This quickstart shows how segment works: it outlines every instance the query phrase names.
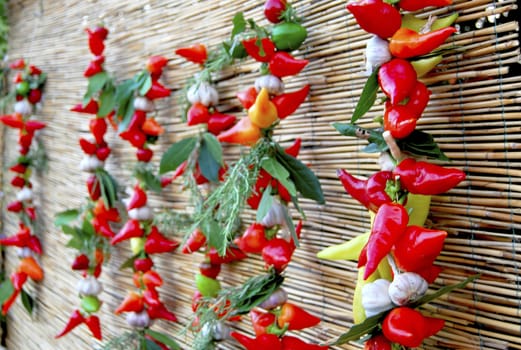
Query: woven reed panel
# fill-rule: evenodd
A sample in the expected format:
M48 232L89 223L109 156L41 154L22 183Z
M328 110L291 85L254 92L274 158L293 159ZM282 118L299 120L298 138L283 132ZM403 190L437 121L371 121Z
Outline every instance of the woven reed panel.
M465 276L479 272L483 275L478 281L427 306L427 311L448 321L445 329L425 342L424 349L521 349L521 294L519 290L521 245L516 235L521 227L521 192L520 141L521 129L518 25L514 20L515 1L455 0L449 11L459 11L462 32L449 40L462 51L448 56L436 71L425 79L434 93L418 128L433 134L454 165L468 172L468 180L447 194L434 197L430 219L433 227L447 230L450 235L438 263L445 268L433 289L462 280ZM86 176L77 170L82 155L77 143L78 136L87 135L87 118L67 110L80 101L87 85L82 73L91 57L83 28L103 20L110 30L106 52L106 69L121 79L131 77L142 68L148 56L158 54L172 57L163 82L175 90L172 98L159 104L159 120L169 131L156 147L156 161L169 145L190 133L180 122L177 100L184 82L198 69L172 54L175 48L199 42L212 46L228 37L234 12L240 11L262 23L262 0L226 1L32 0L10 1L10 58L22 56L48 73L45 105L40 117L49 124L40 136L49 157L49 171L34 178L41 224L38 229L46 252L41 261L45 269L45 282L30 289L37 299L37 308L31 320L18 301L9 314L9 345L11 349L91 349L97 345L82 326L60 341L53 340L79 302L74 288L79 276L68 269L75 253L64 246L68 238L52 225L53 216L64 209L77 207L84 201ZM346 122L352 113L363 86L363 53L367 34L360 30L345 9L345 0L297 0L293 3L305 19L304 24L309 30L309 37L299 55L311 61L300 76L286 80L289 90L308 82L312 84L310 96L297 113L283 122L275 137L285 145L298 136L304 140L300 158L318 174L328 203L322 206L303 200L302 206L307 215L301 246L287 270L286 286L291 299L324 319L319 326L301 333L307 339L318 341L329 340L347 330L352 324L351 304L356 278L356 264L352 262L326 262L315 259L316 252L327 246L345 241L370 229L366 211L345 193L335 175L337 168L345 168L357 175L366 176L377 170L376 158L359 152L364 142L341 136L330 125L336 121ZM185 349L190 349L190 336L180 334L191 317L190 300L194 290L193 277L202 255L186 256L177 253L159 257L157 266L167 282L161 289L167 304L178 316L180 324L155 323L154 327L175 336ZM102 276L105 287L101 316L105 339L109 339L128 327L123 319L111 313L132 286L129 272L117 268L131 253L124 247L117 247ZM224 71L218 83L223 111L238 111L236 92L252 84L257 65L249 61ZM109 134L109 142L115 150L107 166L123 186L130 186L133 151L113 134ZM220 277L226 285L238 285L248 277L263 270L259 257L251 257L248 261L225 267ZM151 201L157 210L164 208L183 210L188 198L175 184ZM8 130L4 139L4 166L15 157L16 134ZM501 15L500 22L476 29L474 24L481 18L495 13ZM15 232L15 217L4 213L7 233ZM383 109L377 106L362 121L367 127ZM17 259L10 248L8 255L8 268L13 269ZM9 200L14 194L4 178L4 189ZM234 159L238 149L228 149L227 158ZM230 341L222 349L239 349ZM247 323L236 326L244 331L251 329ZM354 349L361 345L349 344L339 348ZM245 223L252 219L252 212L244 215Z

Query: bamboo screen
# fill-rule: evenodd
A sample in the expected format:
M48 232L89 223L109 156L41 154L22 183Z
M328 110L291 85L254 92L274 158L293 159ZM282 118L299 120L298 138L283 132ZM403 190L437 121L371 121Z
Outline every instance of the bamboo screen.
M521 226L521 154L520 147L521 127L518 25L515 0L455 0L453 7L435 12L458 11L460 32L449 40L460 49L449 55L435 71L424 79L434 93L418 127L433 135L452 162L468 174L468 180L446 194L434 197L429 221L432 226L450 232L438 264L445 269L431 288L455 283L474 273L481 273L481 279L426 306L426 311L446 320L446 328L423 344L425 349L521 349L521 306L520 277L521 245L517 236ZM10 59L22 57L49 73L44 105L39 117L49 125L40 135L49 158L47 172L34 176L40 219L39 232L45 251L41 261L46 273L44 283L30 286L37 306L31 319L18 301L8 315L8 346L12 349L92 349L98 345L82 326L58 342L54 337L80 302L74 288L79 276L69 269L75 251L64 246L68 238L53 225L53 216L64 209L77 207L84 201L86 176L77 169L82 156L76 140L87 133L87 118L68 109L80 101L87 85L82 73L90 59L84 27L102 21L109 27L105 68L120 79L129 78L141 69L150 55L164 55L171 58L163 82L174 90L174 96L159 104L159 120L168 130L156 148L155 162L169 145L190 133L180 120L177 99L185 82L198 68L173 55L173 49L199 42L213 46L229 36L232 16L238 11L263 23L262 1L165 0L21 0L9 2L10 38ZM301 245L286 272L286 286L291 299L323 319L320 325L301 333L307 340L327 341L346 331L352 324L351 304L356 278L356 262L325 262L314 257L323 247L343 242L369 229L369 217L363 208L345 193L335 174L340 167L360 176L367 176L378 169L375 156L359 152L366 143L339 135L330 123L348 121L363 87L364 47L368 36L347 13L344 0L294 0L293 4L303 17L310 34L299 54L311 62L299 76L286 81L289 90L310 82L311 94L295 115L285 119L275 137L286 146L297 136L304 141L300 157L318 175L327 199L324 206L303 200L302 207L307 215ZM157 322L154 327L175 336L184 349L189 349L191 336L180 334L191 317L190 303L194 287L194 274L202 256L176 253L161 256L157 265L167 284L161 288L168 307L178 315L179 324ZM124 318L112 313L132 284L128 271L117 269L130 255L128 248L118 246L101 276L105 287L101 317L105 340L113 337L127 328ZM256 76L256 65L249 60L225 71L218 79L222 111L239 110L235 93L251 84ZM108 141L115 150L108 167L123 186L130 186L130 171L134 157L131 149L110 132ZM254 255L246 261L225 267L220 277L225 285L240 285L247 277L262 271L263 262ZM155 209L184 210L188 199L177 183L152 199ZM4 147L0 158L4 169L15 157L16 134L4 129L1 140ZM16 233L16 218L3 212L4 232ZM3 187L6 201L15 196L8 183L10 175L4 172ZM361 124L371 127L372 119L383 111L375 106ZM7 251L7 271L15 267L16 259L13 249ZM226 149L228 159L237 159L237 148ZM246 333L250 328L247 321L235 326ZM239 349L235 342L227 342L222 349ZM338 348L355 349L362 345L351 343ZM252 212L244 214L244 223L253 220ZM486 19L497 14L495 24Z

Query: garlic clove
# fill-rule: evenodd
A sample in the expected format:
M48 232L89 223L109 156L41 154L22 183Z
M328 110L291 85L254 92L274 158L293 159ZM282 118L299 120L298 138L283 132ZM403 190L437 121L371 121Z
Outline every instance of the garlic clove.
M393 303L397 305L405 305L417 300L425 294L428 288L428 283L418 274L411 272L407 272L396 275L393 281L389 286L389 291L388 289L389 296Z
M390 309L394 307L389 295L388 291L390 283L388 280L382 279L378 279L373 282L366 284L362 289L362 305L365 311L367 317L373 316Z

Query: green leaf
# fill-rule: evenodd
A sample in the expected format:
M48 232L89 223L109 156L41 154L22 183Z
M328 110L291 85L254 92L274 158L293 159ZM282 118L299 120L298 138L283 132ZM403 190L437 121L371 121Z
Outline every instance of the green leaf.
M0 285L0 305L1 305L12 295L14 291L14 287L10 279L5 279Z
M378 69L375 69L371 75L368 78L365 84L351 119L350 123L353 124L370 110L371 107L373 106L377 96L378 86L378 78L377 80Z
M297 196L297 191L295 185L290 178L290 172L280 163L276 159L269 157L264 158L260 166L265 170L272 176L276 179L287 189L291 196Z
M100 185L100 189L102 198L106 207L113 207L117 199L117 184L114 178L104 169L97 169L96 174L98 181Z
M198 159L198 164L202 175L207 179L212 182L219 182L219 173L220 165L215 159L209 149L206 142L202 142L199 150Z
M223 165L223 160L222 155L223 153L221 144L213 134L209 133L204 133L203 136L203 142L206 146L207 147L209 152L219 165Z
M137 165L134 171L134 176L143 184L145 188L149 189L155 192L161 192L162 188L161 183L161 179L153 173L151 169Z
M167 346L172 350L181 350L181 348L177 343L177 342L165 334L151 330L152 329L146 329L145 332L148 335Z
M439 147L430 134L418 130L414 130L409 136L403 139L397 140L397 144L403 152L406 152L416 156L424 157L446 161L450 160L443 152Z
M139 254L138 254L129 258L123 262L119 268L121 270L127 269L128 268L132 269L134 265L134 261L139 257Z
M62 225L61 228L64 233L64 234L69 235L75 235L76 233L77 228L70 226L66 225Z
M80 237L81 235L88 236L95 236L96 234L96 232L93 225L89 219L85 218L82 223L81 231L79 233Z
M147 74L145 74L143 80L139 86L139 94L142 96L146 95L146 94L150 89L152 85L152 80L151 76L147 71Z
M93 76L88 78L88 87L83 99L83 106L84 106L89 102L93 95L100 91L102 89L109 79L107 72L100 72Z
M78 219L79 215L80 215L80 211L76 209L69 209L71 210L66 210L62 212L56 214L54 224L57 228L58 227L69 224L71 222L77 219Z
M23 288L21 291L21 298L23 305L28 313L31 315L34 307L34 300Z
M273 203L273 197L271 193L272 189L271 185L267 185L269 186L265 189L263 193L257 209L256 216L256 220L257 222L261 222L264 217L266 216L270 209Z
M341 345L346 343L350 341L354 341L360 339L360 338L376 329L381 321L383 313L367 318L364 322L352 326L349 331L341 335L338 339L331 343L328 343L328 346Z
M163 155L160 162L160 175L165 173L177 169L180 164L187 160L190 155L194 149L197 143L197 139L195 137L191 137L182 140L171 145Z
M415 308L430 302L438 298L443 295L451 292L456 289L464 288L467 284L472 282L479 278L482 274L473 275L458 283L441 288L437 291L435 293L427 294L410 305L410 307Z
M380 152L388 149L388 146L383 138L381 129L366 129L354 124L344 123L332 123L333 127L341 134L345 136L350 136L359 138L367 140L371 144L376 144L371 147L376 147ZM373 150L370 148L369 150L371 154Z
M137 88L137 82L133 79L129 79L124 81L120 84L116 86L115 91L115 97L116 103L118 107L117 114L121 119L121 121L118 128L119 132L125 131L129 124L134 111L133 103L134 97L134 93Z
M227 245L227 241L221 236L222 229L220 225L216 220L212 219L208 219L201 223L201 229L204 233L207 238L209 246L217 249L220 254L224 254L226 250Z
M231 34L231 38L233 39L236 35L245 31L247 26L247 23L242 12L237 12L239 13L236 13L232 21L233 25L233 28Z
M103 90L100 95L99 102L99 109L97 115L101 117L104 117L114 110L116 102L115 93L115 89L111 85L111 87Z
M162 350L160 346L153 341L149 339L144 338L144 346L145 350Z
M292 219L289 213L287 206L283 206L284 219L292 237L294 243L297 248L300 246L299 239L296 232L296 228L295 227Z
M324 197L320 183L314 173L305 165L302 162L288 154L279 146L277 148L276 157L277 161L281 163L290 173L290 178L293 182L297 190L301 193L303 197L314 200L321 204L325 203Z

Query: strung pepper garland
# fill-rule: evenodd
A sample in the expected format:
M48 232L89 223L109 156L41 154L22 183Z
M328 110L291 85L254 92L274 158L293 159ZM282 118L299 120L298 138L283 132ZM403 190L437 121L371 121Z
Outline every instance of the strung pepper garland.
M0 238L0 245L17 247L20 260L17 268L2 285L2 289L10 292L2 296L2 315L6 315L20 294L27 311L31 314L34 300L23 288L28 278L36 282L43 281L44 273L36 258L43 253L40 241L36 234L36 208L33 201L34 197L33 186L30 179L33 169L37 170L42 160L41 150L36 150L33 144L37 131L45 128L46 124L35 119L34 114L40 107L43 88L46 81L46 74L34 65L27 65L24 59L19 59L10 64L10 68L17 72L12 82L16 84L14 114L0 116L0 121L8 127L19 130L18 147L19 155L15 163L8 169L16 174L11 181L11 185L19 189L15 200L7 205L7 211L18 214L19 220L19 228L16 234Z
M358 260L359 274L353 301L354 327L331 344L336 345L359 339L364 333L369 335L365 343L365 349L382 349L419 347L425 339L439 332L444 327L444 320L425 316L415 309L442 294L463 286L476 277L472 277L457 285L446 287L437 293L426 295L429 283L433 283L442 269L433 263L442 250L447 232L423 227L428 214L431 196L443 193L455 187L465 179L465 173L458 169L447 168L412 158L405 158L402 151L418 157L446 158L429 135L416 130L416 123L427 106L431 92L419 79L441 61L440 55L434 52L456 30L450 26L458 15L452 15L443 19L422 21L409 14L402 15L399 10L415 11L430 6L446 6L452 1L399 1L363 0L348 2L347 7L362 28L375 35L367 44L367 68L370 75L350 124L335 123L335 127L344 135L366 138L370 143L367 151L381 151L383 169L365 180L356 178L344 170L339 170L338 175L346 191L370 211L373 219L370 231L340 245L330 247L318 253L319 258L335 260L339 259ZM369 110L375 101L378 86L386 97L382 129L371 130L358 127L355 122Z

